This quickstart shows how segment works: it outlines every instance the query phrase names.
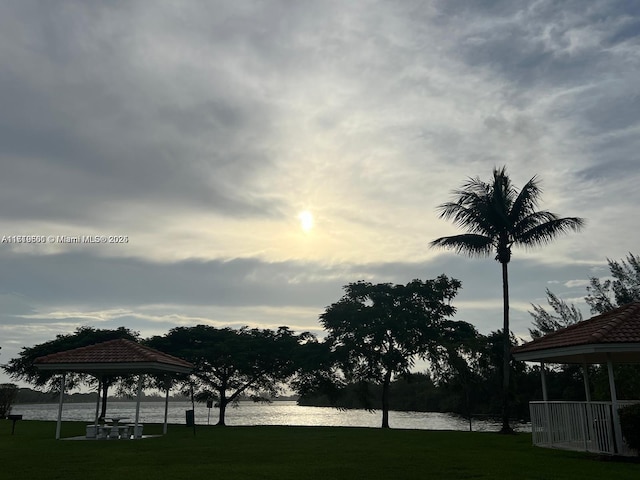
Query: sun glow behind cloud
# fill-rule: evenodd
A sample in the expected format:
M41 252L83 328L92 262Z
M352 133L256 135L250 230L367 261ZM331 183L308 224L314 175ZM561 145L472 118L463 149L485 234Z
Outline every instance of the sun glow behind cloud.
M308 233L313 229L314 225L314 219L313 215L310 211L306 210L301 212L298 216L302 230Z

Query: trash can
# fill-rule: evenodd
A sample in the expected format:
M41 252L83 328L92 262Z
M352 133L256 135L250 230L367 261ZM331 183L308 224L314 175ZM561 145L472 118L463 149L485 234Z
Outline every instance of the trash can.
M187 410L185 411L186 419L186 425L187 427L191 427L194 426L195 420L194 414L194 410Z

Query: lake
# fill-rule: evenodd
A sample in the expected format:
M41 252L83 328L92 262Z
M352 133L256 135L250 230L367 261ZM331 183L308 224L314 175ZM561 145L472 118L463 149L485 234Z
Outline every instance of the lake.
M365 410L340 410L329 407L298 406L295 401L277 401L270 404L263 404L251 402L241 402L237 408L228 407L226 415L226 424L230 426L267 425L315 426L381 427L381 411L369 412ZM407 429L450 430L469 431L469 423L467 419L452 414L431 412L408 412L390 411L390 428ZM12 408L11 414L22 414L25 420L57 420L58 404L19 404ZM95 403L68 403L63 406L62 420L92 422L95 414ZM162 423L164 419L164 402L142 402L140 409L140 423ZM108 404L107 417L128 417L132 422L135 417L135 402L112 402ZM191 409L191 402L169 402L168 422L172 424L185 424L185 411ZM213 424L217 422L218 408L207 409L205 405L196 404L195 415L196 423L200 425ZM499 422L477 419L472 420L473 431L497 431L500 427ZM518 424L513 427L519 431L530 431L530 424Z

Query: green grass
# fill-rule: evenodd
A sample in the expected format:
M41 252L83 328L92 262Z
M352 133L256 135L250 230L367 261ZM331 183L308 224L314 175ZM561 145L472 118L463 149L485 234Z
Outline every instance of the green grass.
M115 478L138 479L208 479L212 478L239 479L465 479L594 479L613 478L619 480L640 478L640 464L601 460L586 454L532 447L530 434L504 436L493 433L483 433L324 427L230 427L222 428L198 426L195 438L192 429L170 424L168 436L134 441L56 441L54 422L19 421L12 437L10 421L0 420L0 476L3 480ZM85 423L65 422L62 431L64 436L83 435ZM145 425L145 433L160 433L161 425Z

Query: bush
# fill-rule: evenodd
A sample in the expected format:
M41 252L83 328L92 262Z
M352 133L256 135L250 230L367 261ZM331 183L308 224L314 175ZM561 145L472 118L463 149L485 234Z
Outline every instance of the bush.
M619 415L622 433L625 440L628 446L633 449L640 455L640 403L624 407L619 410Z
M10 414L11 408L16 398L18 390L16 384L7 383L5 384L0 384L0 418L4 418Z

